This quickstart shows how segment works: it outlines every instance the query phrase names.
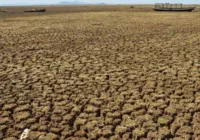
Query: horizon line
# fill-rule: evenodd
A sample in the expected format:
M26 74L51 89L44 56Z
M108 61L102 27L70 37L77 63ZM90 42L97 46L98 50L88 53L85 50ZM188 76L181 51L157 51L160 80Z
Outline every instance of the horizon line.
M81 4L67 4L55 3L49 4L51 3L36 4L38 3L34 4L24 4L26 3L22 4L6 4L0 5L1 6L53 6L51 5L58 6L73 6L80 5L78 6L83 5L153 5L157 3L126 3L122 4L118 3L120 4L115 3L117 4L107 3L101 2L99 3L87 3L83 4L85 3ZM181 3L187 5L193 4L191 5L200 5L198 2L198 4L196 3ZM172 2L171 4L173 4ZM174 4L176 4L175 2Z

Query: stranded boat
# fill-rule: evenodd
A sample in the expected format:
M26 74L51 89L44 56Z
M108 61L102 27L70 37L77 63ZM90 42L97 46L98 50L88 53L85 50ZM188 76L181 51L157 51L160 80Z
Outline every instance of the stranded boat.
M0 12L5 13L8 11L6 10L0 10Z
M25 11L23 12L46 12L46 9L34 9Z
M183 4L174 4L164 3L166 4L162 3L157 3L153 9L153 10L158 11L167 11L182 12L191 12L196 8L194 7L183 7Z

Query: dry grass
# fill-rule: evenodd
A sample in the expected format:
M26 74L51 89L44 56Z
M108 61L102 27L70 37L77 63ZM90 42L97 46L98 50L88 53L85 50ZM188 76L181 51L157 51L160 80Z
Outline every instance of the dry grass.
M200 67L200 49L199 45L200 37L200 21L198 12L188 13L169 13L117 11L113 12L92 12L48 15L29 17L21 17L1 19L0 24L0 95L0 139L11 137L18 139L25 128L31 129L29 139L96 139L100 138L105 139L140 139L144 138L151 139L170 139L174 138L185 139L198 139L200 127L199 113Z

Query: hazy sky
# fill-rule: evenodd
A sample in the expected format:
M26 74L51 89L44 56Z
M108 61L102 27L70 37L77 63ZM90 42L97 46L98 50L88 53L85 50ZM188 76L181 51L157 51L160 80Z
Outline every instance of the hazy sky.
M143 4L147 3L145 4L162 3L176 3L193 4L200 4L200 0L0 0L0 5L11 4L23 4L21 3L30 4L39 4L37 3L44 4L53 4L58 3L62 1L66 1L70 2L74 1L78 1L90 3L98 3L103 2L109 4Z

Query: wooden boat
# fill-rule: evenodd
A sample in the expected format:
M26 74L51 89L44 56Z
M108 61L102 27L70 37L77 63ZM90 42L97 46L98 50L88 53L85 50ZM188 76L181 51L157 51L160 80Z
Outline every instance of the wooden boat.
M0 10L0 12L5 13L8 11L6 10Z
M183 7L183 5L181 4L171 4L167 3L165 4L156 4L154 8L153 9L153 10L158 11L165 11L180 12L191 12L196 8L194 7Z
M34 9L25 11L23 12L46 12L46 9Z

